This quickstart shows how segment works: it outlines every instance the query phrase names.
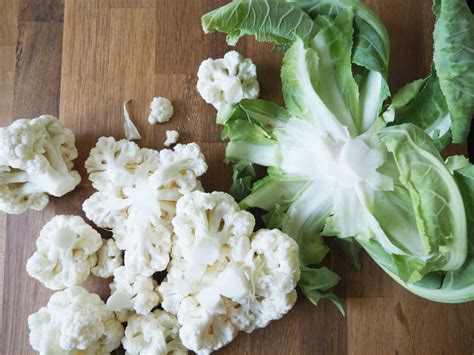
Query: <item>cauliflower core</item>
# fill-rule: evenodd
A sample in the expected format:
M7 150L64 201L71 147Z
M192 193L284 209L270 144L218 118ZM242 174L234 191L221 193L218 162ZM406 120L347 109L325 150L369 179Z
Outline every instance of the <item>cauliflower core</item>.
M253 233L255 222L254 217L246 211L241 211L238 205L230 195L221 192L205 193L198 191L186 195L177 202L176 216L173 220L175 235L173 242L172 259L168 268L168 275L159 288L163 300L162 305L165 310L177 315L178 321L181 326L180 337L186 347L198 353L209 353L231 342L239 330L250 332L257 328L264 327L272 320L280 318L290 310L296 301L296 293L295 288L300 276L298 257L298 247L295 241L285 234L277 230L263 230Z
M42 308L37 312L29 316L28 321L30 332L29 337L31 346L42 355L53 354L108 354L119 346L123 333L123 326L115 317L114 313L107 308L98 295L88 293L85 289L78 286L73 287L56 293L52 295L46 307Z
M0 128L0 210L7 213L14 214L24 213L27 209L40 210L45 208L49 200L48 195L60 197L73 190L80 183L80 175L73 169L73 161L78 155L75 145L75 138L72 131L63 127L54 116L42 116L34 119L20 119L13 122L10 126Z
M235 104L239 102L243 99L254 99L259 97L259 84L257 80L256 66L249 58L243 58L237 51L230 51L224 55L224 58L214 60L210 58L203 61L200 66L198 72L198 80L197 87L198 91L202 97L208 104L212 104L218 111L223 104Z
M93 185L98 191L83 203L83 209L88 217L99 227L112 230L118 248L125 251L124 265L133 272L145 276L150 276L159 271L165 270L169 260L172 230L171 221L175 215L176 201L184 194L201 188L198 179L208 168L198 145L194 143L186 145L177 144L172 150L157 151L140 147L134 143L126 140L117 141L113 138L101 137L86 162L86 168Z
M97 252L102 244L101 236L79 216L57 215L43 227L36 242L37 250L29 259L26 266L28 274L41 282L47 287L54 290L59 290L83 283L89 275L92 267L96 266L97 260Z
M169 121L173 115L174 111L172 104L167 98L161 97L154 97L151 103L150 108L150 113L148 117L148 121L150 124L163 123Z
M125 330L125 335L122 340L123 346L127 354L142 354L165 355L169 354L176 355L183 355L187 354L187 350L183 345L179 337L179 325L175 316L161 310L156 310L147 316L139 315L134 315L129 318L127 326Z
M149 314L153 308L158 305L160 298L156 290L157 282L151 277L143 276L123 266L116 269L114 273L114 280L110 285L111 295L107 301L107 306L112 310L118 312L126 310L133 310L140 314Z

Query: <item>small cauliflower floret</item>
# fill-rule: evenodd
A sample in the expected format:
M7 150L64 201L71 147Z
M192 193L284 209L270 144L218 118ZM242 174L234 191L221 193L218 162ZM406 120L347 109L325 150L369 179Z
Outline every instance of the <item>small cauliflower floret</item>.
M36 242L37 250L29 259L26 266L28 274L41 282L47 287L54 290L59 290L83 283L89 275L91 270L97 263L97 252L102 244L101 236L79 216L58 215L44 225Z
M28 209L41 210L45 208L49 200L48 195L60 197L73 190L80 183L80 177L77 171L72 170L73 166L73 161L78 155L75 145L75 138L72 131L63 127L55 117L46 115L33 119L20 119L13 122L10 126L0 128L0 210L7 213L16 214L23 213Z
M150 113L148 117L148 121L150 124L163 123L169 121L173 115L174 111L172 104L167 98L161 97L154 97L151 103L150 108Z
M223 104L235 104L239 102L243 99L253 99L258 98L260 91L257 79L256 66L249 58L243 58L237 51L230 51L223 56L225 57L215 60L210 58L202 62L198 71L198 79L197 88L199 93L206 102L213 105L218 110Z
M165 270L168 263L171 246L171 221L175 214L176 201L184 194L202 188L197 178L208 169L198 144L193 143L185 145L178 144L171 150L166 149L159 152L151 149L140 148L135 143L124 140L116 141L112 138L101 137L86 162L86 168L94 187L99 190L83 203L83 208L87 217L100 227L112 230L114 238L119 249L124 250L124 265L145 276L151 276L156 272Z
M122 341L123 346L127 354L142 354L165 355L169 354L178 355L182 355L187 354L187 350L183 345L179 337L179 325L175 316L161 310L156 310L148 315L134 315L129 318L127 326L125 330L125 335Z
M98 277L104 278L108 278L112 276L115 270L119 267L123 265L123 261L122 252L117 246L114 239L106 239L108 240L103 240L103 244L97 253L97 265L91 269L92 274Z
M160 298L156 290L157 282L151 277L147 277L136 273L123 266L116 269L114 273L114 280L110 285L111 295L107 301L107 307L112 310L118 312L124 310L133 310L140 314L149 314L154 307L158 305Z
M182 197L177 203L176 216L173 220L175 235L173 239L172 260L169 265L167 277L158 288L163 299L162 306L166 311L176 314L181 327L180 336L185 346L198 353L207 353L216 350L230 342L240 330L250 332L257 328L267 326L271 320L279 319L291 309L296 301L296 286L300 276L297 243L287 235L277 230L263 230L253 233L255 221L252 215L245 211L241 211L238 205L230 195L221 192L205 193L196 191Z
M167 130L166 133L166 139L164 143L165 146L168 147L172 145L177 143L179 138L179 132L178 132L175 130Z
M108 354L120 346L120 342L123 335L123 326L115 317L114 313L107 308L102 300L95 294L88 293L85 289L78 286L73 287L56 293L52 295L46 307L42 308L37 312L29 316L28 321L30 332L29 337L31 346L42 355L53 354Z

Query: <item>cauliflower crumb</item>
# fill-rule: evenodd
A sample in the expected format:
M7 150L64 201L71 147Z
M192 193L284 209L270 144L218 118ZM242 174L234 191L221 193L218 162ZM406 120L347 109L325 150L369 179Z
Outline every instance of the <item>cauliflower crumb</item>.
M124 131L126 139L131 140L139 140L142 138L136 126L133 121L129 112L129 108L128 107L131 100L127 100L123 102L124 124Z
M256 65L248 58L243 58L237 51L230 51L224 55L224 58L216 59L215 60L210 58L203 61L199 67L197 88L199 93L206 102L213 105L218 110L225 104L235 104L239 102L243 99L257 99L260 93L259 84L257 80Z
M176 355L182 355L187 354L187 350L183 345L179 337L179 325L175 316L161 310L156 310L148 315L134 315L129 318L127 326L125 330L125 335L122 341L123 346L127 354L144 354L165 355L169 354Z
M150 113L148 117L148 121L150 124L163 123L169 121L173 115L174 111L171 101L166 98L162 97L154 97L151 103L150 108Z
M167 130L166 133L166 139L164 143L165 146L168 147L172 145L177 143L179 138L179 132L178 132L175 130Z
M233 340L238 331L252 332L254 329L267 326L269 322L280 318L292 308L296 301L296 286L300 276L298 253L298 245L292 238L278 230L260 230L254 233L255 219L249 212L240 210L239 206L231 196L222 192L205 193L196 191L182 197L177 203L176 216L173 220L175 235L173 239L172 257L166 278L159 287L163 309L176 315L181 326L180 337L186 347L198 353L207 353L219 349Z
M96 266L97 258L97 252L103 243L100 234L87 224L81 217L77 216L57 215L44 225L36 242L37 250L27 261L26 268L29 275L40 281L47 287L54 290L59 290L83 283L89 275L92 267Z
M104 278L108 278L112 276L115 270L123 264L122 252L117 246L113 239L104 239L103 244L97 253L98 257L97 265L91 269L92 274L98 277Z
M114 313L108 309L98 295L90 293L78 286L58 292L52 295L47 305L28 317L28 323L30 331L29 338L31 346L41 354L107 354L119 347L124 330L122 325L115 317Z

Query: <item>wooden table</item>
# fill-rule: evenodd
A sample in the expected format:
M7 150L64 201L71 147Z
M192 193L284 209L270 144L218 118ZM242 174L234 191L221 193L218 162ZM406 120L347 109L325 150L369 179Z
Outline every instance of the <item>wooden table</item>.
M75 132L80 155L77 161L83 180L78 189L61 199L53 199L45 211L1 218L2 231L6 231L6 244L1 243L4 267L2 335L2 354L32 354L28 341L27 315L46 304L51 292L26 274L25 262L35 249L35 239L43 224L56 214L81 214L81 202L92 192L83 168L83 162L99 136L112 135L119 138L123 137L121 103L126 99L133 99L132 113L144 138L140 143L145 147L161 148L165 131L172 128L180 131L183 142L196 141L201 145L210 167L202 182L207 190L228 190L231 170L222 162L224 146L221 142L213 108L205 104L196 91L196 74L199 63L207 57L219 57L230 49L225 43L223 34L203 35L200 25L200 15L226 2L206 0L66 0L0 0L0 117L2 125L6 125L13 119L34 117L46 113L58 115L63 123ZM284 319L250 335L241 335L220 353L235 354L320 354L467 353L474 352L474 303L461 305L443 305L425 301L410 294L397 285L364 254L362 272L355 272L338 252L334 250L328 258L327 264L344 278L335 291L343 300L348 315L344 319L328 301L314 307L301 296L295 307ZM428 74L431 62L433 17L429 0L369 0L368 4L380 15L390 32L392 43L390 74L391 87L394 92L405 83ZM270 52L269 46L245 38L236 49L256 62L262 90L262 97L281 102L279 72L281 56ZM156 126L147 125L146 118L150 99L158 94L168 97L174 102L176 114L170 123ZM107 282L91 277L84 286L106 298L108 292Z

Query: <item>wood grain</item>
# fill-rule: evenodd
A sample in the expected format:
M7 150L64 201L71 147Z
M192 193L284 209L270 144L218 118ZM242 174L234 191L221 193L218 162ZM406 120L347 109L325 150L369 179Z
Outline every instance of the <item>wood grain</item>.
M226 45L223 34L203 35L199 17L208 10L224 4L226 0L54 0L1 0L0 12L7 20L0 23L0 118L4 126L12 118L33 117L43 113L59 114L61 121L76 133L79 156L77 165L84 179L75 191L60 199L53 199L45 211L7 217L7 232L1 354L33 354L28 342L27 316L46 303L51 292L26 275L25 262L34 250L36 237L43 224L58 213L83 215L80 204L93 192L83 168L83 162L99 136L109 135L122 139L122 101L132 98L131 113L143 137L141 145L152 148L162 149L166 129L178 129L182 142L196 141L200 144L210 168L202 180L205 190L229 190L231 170L223 161L225 145L220 139L220 129L215 123L215 110L201 99L195 89L197 68L203 59L222 55L231 48ZM363 270L357 273L335 248L324 263L343 277L335 292L343 299L347 313L345 318L328 302L322 302L316 308L301 296L295 308L284 318L250 335L243 333L219 354L431 354L435 353L470 354L474 351L474 304L442 305L420 299L397 286L365 253L362 258ZM390 86L394 92L406 83L430 73L433 19L430 0L367 0L368 5L375 10L386 24L391 37ZM237 49L257 64L262 97L282 104L280 78L281 53L271 53L271 46L247 38L239 42ZM171 122L152 126L145 121L152 96L166 96L172 100L176 112ZM91 277L84 286L106 298L109 292L107 282ZM453 148L465 152L465 146Z

